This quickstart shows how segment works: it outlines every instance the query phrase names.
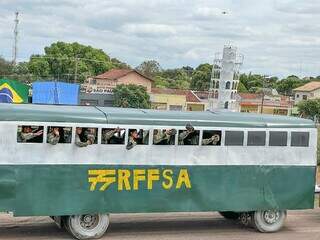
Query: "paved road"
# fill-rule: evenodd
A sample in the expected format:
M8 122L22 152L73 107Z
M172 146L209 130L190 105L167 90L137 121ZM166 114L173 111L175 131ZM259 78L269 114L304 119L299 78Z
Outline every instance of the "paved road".
M111 215L111 224L108 233L102 238L110 240L117 239L168 240L180 240L199 239L204 240L208 239L223 240L246 240L250 239L255 240L302 240L320 240L320 209L314 210L290 211L285 225L282 231L272 234L261 234L250 228L246 228L237 222L226 220L216 213L179 213L151 214ZM14 218L8 215L0 214L0 239L15 239L36 240L53 239L57 240L68 239L72 239L69 235L62 230L57 228L50 218L44 217L40 217Z

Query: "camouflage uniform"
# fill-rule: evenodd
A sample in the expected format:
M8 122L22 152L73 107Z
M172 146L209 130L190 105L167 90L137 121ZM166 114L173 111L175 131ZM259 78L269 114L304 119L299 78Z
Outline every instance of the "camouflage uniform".
M27 141L32 139L38 136L37 134L32 132L28 133L24 133L22 131L19 135L19 142L27 142Z
M86 147L90 144L87 142L82 142L79 135L77 134L76 133L75 140L75 144L79 147Z
M106 131L105 131L102 136L102 139L105 144L109 143L108 142L108 140L110 140L114 135L117 131L117 129L112 130Z
M176 130L175 129L171 129L171 130L163 132L164 131L158 130L157 129L157 133L153 135L153 142L154 144L158 144L164 140L167 140L167 143L169 143L170 137L175 135L176 134Z
M48 134L47 141L49 144L55 145L59 142L60 138L60 136L58 135L56 135L52 132Z
M212 145L216 145L219 141L220 140L220 136L218 134L214 134L211 138L205 139L202 140L202 145L208 145L212 143Z

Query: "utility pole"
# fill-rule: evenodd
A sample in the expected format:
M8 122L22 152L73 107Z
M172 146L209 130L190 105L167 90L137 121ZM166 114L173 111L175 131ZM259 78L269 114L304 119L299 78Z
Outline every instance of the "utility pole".
M13 58L12 62L14 66L15 65L17 64L17 57L18 45L17 47L18 41L18 26L19 22L18 15L19 17L19 12L15 12L15 18L14 23L15 21L14 32L14 39L13 54Z
M74 83L78 82L77 81L77 77L78 67L78 57L76 57L75 60L75 72L74 76L75 74L74 79Z

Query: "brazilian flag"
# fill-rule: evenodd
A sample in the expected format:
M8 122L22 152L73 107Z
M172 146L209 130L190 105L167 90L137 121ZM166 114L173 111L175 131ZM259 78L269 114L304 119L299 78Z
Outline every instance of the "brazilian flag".
M4 79L0 79L0 103L28 103L29 88L30 87L17 81Z

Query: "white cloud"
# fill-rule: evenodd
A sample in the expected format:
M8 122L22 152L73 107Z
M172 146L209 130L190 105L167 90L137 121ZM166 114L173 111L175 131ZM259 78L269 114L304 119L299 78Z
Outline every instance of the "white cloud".
M19 59L23 60L28 58L31 53L42 53L44 47L58 40L71 42L76 41L103 49L113 57L116 57L134 66L146 59L156 59L165 68L186 65L196 66L201 63L213 61L214 53L222 50L224 44L229 43L236 45L245 56L243 71L256 71L267 74L283 76L287 74L319 75L320 35L317 24L320 20L320 2L312 0L283 0L279 1L261 0L243 0L239 1L231 0L124 0L55 0L0 0L0 54L11 59L12 51L12 44L14 11L18 10L21 12L19 28ZM228 14L221 14L224 10Z

